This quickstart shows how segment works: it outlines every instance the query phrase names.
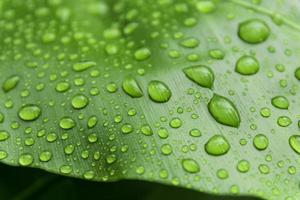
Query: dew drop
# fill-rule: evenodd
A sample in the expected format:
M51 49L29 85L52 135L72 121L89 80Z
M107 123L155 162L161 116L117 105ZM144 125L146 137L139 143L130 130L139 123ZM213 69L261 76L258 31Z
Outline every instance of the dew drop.
M292 149L297 153L300 154L300 136L298 135L293 135L291 136L290 136L289 140L289 144Z
M191 80L199 85L203 87L210 88L210 90L213 86L214 80L214 74L212 70L208 67L203 65L196 65L198 66L194 66L188 67L183 70L186 76Z
M143 125L140 130L141 130L141 131L144 135L149 136L153 134L153 132L150 126L148 125Z
M241 56L243 57L239 58L236 64L235 71L243 75L252 75L256 74L259 70L260 66L258 61L254 57L250 56Z
M19 164L22 166L28 166L32 164L34 160L33 156L32 155L28 153L23 153L25 154L21 154L18 160Z
M111 93L115 93L118 89L118 86L113 82L109 83L106 85L106 90Z
M2 88L4 92L8 92L15 88L18 84L20 80L20 77L15 75L11 76L3 82Z
M230 145L226 138L224 136L220 135L213 135L215 136L211 137L205 145L205 150L208 154L216 156L218 156L226 154L230 149Z
M170 90L166 84L160 81L158 81L154 80L156 81L151 81L148 86L148 93L151 99L156 102L163 103L169 101L170 97L171 99L172 94Z
M263 42L268 38L270 34L270 30L267 24L263 21L259 19L250 19L239 24L239 28L238 33L239 37L244 41L251 44L257 44Z
M75 95L72 99L71 103L73 108L76 109L80 109L84 108L88 105L89 101L87 97L81 94L77 94L79 95Z
M268 147L269 143L269 142L268 138L264 135L263 134L259 134L255 136L253 140L253 144L256 149L259 150L264 150Z
M286 127L290 125L292 122L292 121L289 117L285 116L280 116L279 118L278 116L277 123L278 125L282 127Z
M74 120L69 117L64 117L60 120L59 125L62 129L68 130L74 128L76 124L75 124Z
M151 56L151 51L147 48L143 47L145 48L141 48L135 51L134 56L134 58L138 61L143 61L147 59Z
M91 116L88 120L87 125L90 130L91 128L95 127L98 122L98 118L95 116Z
M126 78L123 82L122 87L125 93L134 98L138 98L143 96L143 93L139 85L135 79L133 78Z
M39 157L40 161L45 162L49 162L47 161L51 160L52 156L52 153L49 151L44 151L40 153Z
M170 155L173 151L171 145L167 144L165 144L161 146L161 153L164 155Z
M8 157L8 153L6 151L2 150L0 150L0 160L2 160Z
M246 160L242 160L238 162L237 166L237 170L242 173L245 173L249 171L250 169L250 163Z
M198 173L200 170L199 164L194 160L192 159L183 159L182 162L182 166L185 171L189 173Z
M70 174L73 170L71 166L67 165L62 165L60 168L60 172L63 174Z
M10 134L6 131L1 130L0 133L0 142L3 141L7 140L10 136Z
M215 6L214 2L207 0L203 0L201 1L197 1L196 6L197 10L202 13L206 13L205 14L213 12L216 8L216 4Z
M83 61L81 62L75 63L73 66L73 70L77 72L81 72L86 70L92 67L96 66L96 62L88 61Z
M193 129L189 131L189 135L193 137L200 137L202 134L200 130L198 129Z
M37 119L41 114L41 108L36 105L26 105L24 106L19 110L18 115L22 120L27 121L33 121Z
M295 70L294 74L295 78L300 81L300 67L299 67Z
M131 133L133 130L133 128L131 124L125 123L127 124L123 124L121 128L122 133L127 134Z
M171 120L169 124L172 128L178 128L182 126L182 122L180 118L175 118L171 119Z
M55 90L58 92L65 92L70 88L70 84L66 82L61 82L57 84Z
M240 123L240 116L238 111L234 104L228 99L225 97L216 94L215 93L213 97L210 101L208 105L208 108L210 113L216 121L224 125L230 126L233 127L239 127Z
M288 109L289 105L289 102L287 98L283 96L276 96L272 98L271 102L274 107L281 109Z

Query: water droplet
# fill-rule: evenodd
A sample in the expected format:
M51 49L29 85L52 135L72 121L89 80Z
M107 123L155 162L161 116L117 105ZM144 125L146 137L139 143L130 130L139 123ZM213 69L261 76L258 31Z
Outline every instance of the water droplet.
M81 72L86 70L92 67L96 66L96 62L88 61L83 61L81 62L75 63L73 66L73 70L77 72Z
M70 144L71 145L67 145L64 149L65 154L69 155L73 153L75 148L74 145Z
M290 136L289 140L289 144L292 149L297 153L300 154L300 136L298 135L293 135L291 136Z
M200 130L198 129L193 129L189 131L190 136L195 137L200 137L202 134Z
M2 86L2 88L4 92L8 92L13 89L17 86L20 80L20 77L15 75L12 76L5 80Z
M271 116L271 110L268 108L265 107L261 109L260 112L261 116L265 118L267 118Z
M216 121L224 125L230 126L233 127L239 127L240 123L240 116L238 111L234 104L228 99L222 96L216 94L215 93L213 97L210 101L208 105L208 108L210 113Z
M202 65L197 65L199 66L194 66L188 67L183 70L186 76L191 80L199 85L203 87L210 88L210 90L213 86L214 80L214 76L213 72L209 67Z
M163 155L170 155L173 151L171 145L167 144L165 144L161 146L161 151Z
M268 147L269 143L269 141L267 137L266 136L262 134L259 134L255 136L253 140L253 144L256 149L260 150L264 150Z
M281 109L288 109L289 105L289 102L287 98L283 96L276 96L272 98L271 102L274 107Z
M199 164L194 160L192 159L183 159L182 162L182 166L184 170L190 173L198 173L200 170Z
M52 153L49 151L44 151L40 153L39 157L40 161L45 162L49 162L47 161L51 160L52 156Z
M111 82L112 83L108 83L106 86L106 90L111 93L115 93L118 89L118 87L115 83Z
M282 127L286 127L290 125L292 122L292 121L289 117L285 116L280 116L279 118L278 116L277 123L278 125Z
M28 166L33 163L34 159L32 155L28 153L23 153L25 154L21 154L18 161L21 166Z
M178 128L182 126L182 122L181 119L177 118L173 118L170 122L169 125L173 128Z
M245 173L249 171L250 169L250 163L246 160L242 160L238 162L237 166L237 170L242 173Z
M207 0L203 0L201 1L197 1L196 6L197 10L202 13L206 13L205 14L213 12L216 8L216 4L215 6L214 2Z
M225 53L221 50L217 49L213 49L209 51L209 55L211 58L220 60L224 58L225 57Z
M68 130L74 128L76 124L75 124L74 120L68 117L65 117L61 119L59 123L59 126L63 129Z
M139 85L135 79L131 78L126 78L123 82L122 87L125 92L130 96L134 98L138 98L143 96L143 93Z
M259 70L260 66L258 61L254 57L250 56L243 56L239 58L236 64L235 71L243 75L251 75L256 74Z
M112 154L110 156L109 154L106 158L106 162L109 164L112 164L117 161L117 159L116 155Z
M131 124L125 123L127 124L124 124L121 128L122 133L127 134L131 133L133 130L133 128Z
M141 130L141 131L144 135L149 136L153 134L153 132L150 126L148 125L143 125L140 130Z
M91 116L88 120L87 125L89 129L90 129L96 126L97 122L98 122L98 118L95 116Z
M299 67L295 70L294 74L296 79L300 81L300 67Z
M76 109L80 109L84 108L88 105L89 101L87 97L81 94L77 94L79 95L75 95L72 99L71 103L73 108Z
M226 138L224 136L220 135L213 135L215 136L211 137L205 145L205 150L208 154L216 156L218 156L226 154L230 149L230 145Z
M60 172L63 174L70 174L73 170L71 166L67 165L64 165L60 167Z
M151 81L148 86L148 93L150 97L153 101L161 103L166 102L171 98L172 94L170 90L166 84L160 81Z
M167 129L163 128L161 128L158 130L158 134L160 138L164 139L168 138L169 134Z
M83 175L83 177L87 180L92 180L95 176L95 172L93 171L86 171Z
M263 174L268 174L270 170L268 166L264 164L260 164L262 165L258 165L260 166L258 167L260 172Z
M147 59L151 56L151 51L147 48L143 48L136 50L134 54L134 58L138 61L143 61Z
M270 30L267 24L263 21L259 19L250 19L239 24L239 28L238 33L239 37L244 41L248 43L255 44L256 44L260 43L264 41L268 38L270 34Z
M6 151L2 150L0 150L0 160L2 160L8 157L8 153Z
M4 130L0 131L0 141L4 141L8 139L10 136L10 134L6 131L2 131Z
M187 48L194 48L198 46L199 44L199 40L194 38L187 38L180 42L180 45Z
M223 180L223 179L227 179L229 176L229 174L227 170L223 169L219 169L217 172L217 177Z
M143 166L139 166L138 168L137 166L136 173L140 175L141 175L145 173L145 168Z
M26 105L24 106L19 110L18 115L22 120L27 121L32 121L37 119L41 114L41 108L36 105Z
M70 84L66 82L61 82L57 84L55 89L56 89L57 92L65 92L70 88Z

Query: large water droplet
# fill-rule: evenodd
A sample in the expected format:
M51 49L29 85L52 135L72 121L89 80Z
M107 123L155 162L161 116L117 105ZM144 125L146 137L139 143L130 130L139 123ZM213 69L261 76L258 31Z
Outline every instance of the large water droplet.
M151 56L151 51L147 48L143 48L136 50L134 54L134 58L138 61L143 61L147 59Z
M290 136L289 140L289 144L292 149L297 153L300 154L300 136L298 135L293 135L291 136Z
M143 95L143 93L139 85L135 79L128 77L130 78L126 78L123 82L122 87L125 92L130 96L134 98L142 97Z
M208 108L210 113L214 118L216 121L222 124L233 127L239 127L240 123L240 116L238 111L234 104L228 99L222 96L216 94L215 93L213 97L210 101L208 105Z
M269 141L267 137L266 136L262 134L259 134L255 136L253 140L253 144L256 149L260 150L264 150L268 147L269 143Z
M65 117L61 119L59 123L59 126L63 129L68 130L73 128L73 126L74 128L76 124L75 124L74 120L69 117Z
M287 98L283 96L276 96L272 98L271 102L274 107L282 109L288 109L289 106L289 102Z
M28 166L33 163L34 159L32 155L28 153L25 153L21 155L20 156L18 161L21 166Z
M182 166L184 170L190 173L196 173L200 171L200 169L199 165L195 160L191 159L183 159L182 162Z
M38 119L41 114L41 108L36 105L26 105L24 106L19 110L18 115L22 120L27 121L32 121Z
M279 118L278 116L277 123L278 125L282 127L286 127L290 125L292 122L292 121L289 117L285 116L280 116Z
M156 81L151 81L148 86L148 93L150 97L153 101L161 103L166 102L171 98L172 94L170 90L166 84L160 81L158 81L154 80Z
M2 86L2 89L5 91L3 92L8 92L13 89L17 86L20 80L20 77L15 75L12 76L5 80Z
M208 154L216 156L218 156L226 154L230 149L230 145L226 138L224 136L220 135L213 135L215 136L211 137L205 145L205 150Z
M73 70L77 72L81 72L86 70L92 67L96 66L96 62L88 61L83 61L81 62L75 63L73 66Z
M238 33L239 37L244 41L248 43L255 44L260 43L264 41L268 38L270 34L270 30L267 24L263 21L259 19L250 19L239 24L239 28Z
M199 66L194 66L188 67L183 70L187 77L194 82L203 87L210 88L212 88L214 81L214 76L213 72L209 67L202 65L197 65Z
M72 99L71 103L73 108L77 109L81 109L87 106L89 102L89 101L87 97L81 94L77 94L79 95L75 95Z
M254 57L250 56L241 56L243 57L239 58L236 64L235 71L243 75L251 75L256 74L259 70L260 66L259 63Z
M8 139L10 136L10 134L6 131L2 131L4 130L0 131L0 141L4 141Z

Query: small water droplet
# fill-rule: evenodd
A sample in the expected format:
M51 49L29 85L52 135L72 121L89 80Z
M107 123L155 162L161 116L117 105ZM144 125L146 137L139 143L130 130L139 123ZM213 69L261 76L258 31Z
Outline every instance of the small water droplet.
M253 144L256 149L260 150L264 150L268 147L269 143L269 141L267 137L266 136L262 134L259 134L255 136L253 140Z
M276 96L272 98L271 102L274 107L281 109L288 109L289 105L289 102L287 98L283 96Z
M141 131L144 135L149 136L153 134L153 132L150 126L148 125L143 125L140 130L141 130Z
M137 81L133 78L126 78L123 82L122 87L125 92L126 93L130 96L134 98L138 98L143 96L143 93Z
M200 170L199 164L194 160L192 159L183 159L182 161L182 165L183 169L189 173L198 173Z
M134 56L134 58L138 61L143 61L147 59L151 56L151 51L147 48L143 47L145 48L141 48L135 51Z
M18 115L22 120L27 121L33 121L37 119L41 114L41 108L36 105L26 105L24 106L19 110Z
M173 151L171 145L167 144L165 144L161 146L161 151L163 155L170 155Z
M298 135L293 135L291 136L290 136L289 140L289 144L292 149L297 153L300 154L300 136Z
M133 128L131 124L125 123L127 124L123 124L121 128L122 133L127 134L131 133L133 130Z
M160 81L151 81L148 86L148 93L151 99L156 102L163 103L169 101L170 97L171 99L172 94L170 90L166 84Z
M251 44L257 44L263 42L268 38L270 34L270 30L267 24L263 21L259 19L250 19L239 24L239 28L238 33L239 37L244 41Z
M215 136L211 137L205 145L205 150L208 154L216 156L218 156L226 154L230 149L230 145L226 138L224 136L220 135L213 135Z
M244 173L248 172L250 169L250 163L246 160L240 160L237 165L237 169L239 172Z
M64 117L60 120L59 125L62 129L68 130L74 128L76 124L75 124L74 120L69 117Z
M277 123L278 125L282 127L286 127L290 125L292 122L292 121L289 117L285 116L280 116L279 118L278 116Z
M28 166L32 164L34 160L33 156L32 155L28 153L23 153L25 154L21 154L19 157L19 160L18 161L21 166Z
M60 168L60 172L63 174L70 174L73 170L73 168L71 166L67 165L62 165Z
M203 87L210 88L210 90L213 86L214 80L214 74L212 70L208 67L203 65L197 65L199 66L194 66L188 67L183 70L186 76L191 80L199 85Z
M10 136L10 134L6 131L1 130L0 133L0 141L4 141L8 139Z
M189 131L190 136L195 137L200 137L202 134L200 130L198 129L193 129Z
M52 153L49 151L44 151L40 153L39 157L40 161L45 162L49 162L47 161L51 160L52 156Z
M260 66L259 63L256 58L255 58L251 56L243 56L239 58L236 64L235 71L243 75L252 75L256 74L259 70Z
M171 119L171 120L169 124L172 128L178 128L182 126L182 122L180 118L175 118Z
M230 126L233 127L239 127L240 123L240 116L238 111L234 104L228 99L225 97L216 94L215 93L213 97L210 101L208 105L208 108L210 113L216 121L224 125Z
M88 61L83 61L81 62L75 63L73 66L73 70L77 72L81 72L86 70L92 67L96 66L96 62Z
M76 109L80 109L84 108L88 105L89 101L87 97L81 94L77 94L79 95L75 95L72 99L71 103L73 108Z
M3 82L2 88L4 92L8 92L15 88L18 84L20 80L20 77L15 75L11 76Z

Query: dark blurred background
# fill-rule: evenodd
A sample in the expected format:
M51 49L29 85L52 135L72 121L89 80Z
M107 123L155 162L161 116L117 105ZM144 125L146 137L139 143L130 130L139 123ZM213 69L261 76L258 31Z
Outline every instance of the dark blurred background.
M260 199L249 197L218 196L210 195L176 187L167 186L160 184L138 181L122 181L111 183L102 183L86 181L52 174L36 169L13 167L0 164L0 200L70 200L87 200L91 199L96 200L115 200L119 199L126 200L179 200L183 199L187 200L191 199L196 200L258 200Z

